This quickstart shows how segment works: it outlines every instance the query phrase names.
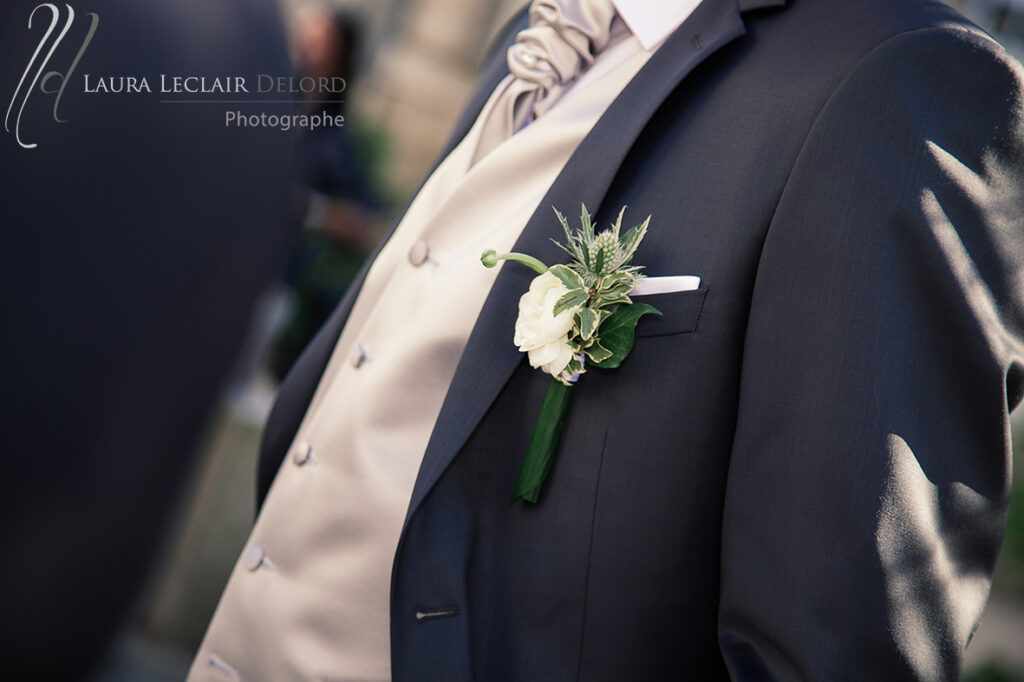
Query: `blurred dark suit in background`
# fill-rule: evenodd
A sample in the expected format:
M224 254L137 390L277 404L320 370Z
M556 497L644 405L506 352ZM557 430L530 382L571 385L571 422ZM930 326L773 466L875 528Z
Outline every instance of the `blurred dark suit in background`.
M12 131L22 95L15 98L9 133L0 131L0 292L3 472L0 476L0 668L8 680L73 680L88 675L136 599L189 469L197 441L242 338L253 298L276 271L291 236L286 204L292 134L277 129L225 128L225 110L290 114L288 106L160 103L159 74L223 76L291 73L274 0L175 0L74 0L75 21L44 71L66 71L86 36L92 12L99 16L98 28L60 100L61 125L53 120L54 95L34 90L21 117L21 138L37 148L21 149ZM43 7L26 28L36 0L5 2L0 19L0 97L5 111L52 15ZM148 76L153 94L84 94L82 78L90 76ZM68 10L59 2L61 28Z
M382 194L374 181L374 157L365 135L353 128L347 116L347 95L358 74L357 62L363 30L355 15L319 0L302 5L296 16L293 41L294 62L299 75L315 78L343 79L346 86L343 95L329 95L330 103L316 91L306 95L305 113L347 117L343 127L330 126L300 133L296 142L297 212L305 228L291 257L286 279L290 292L290 309L269 359L269 369L281 380L331 314L382 235L377 223Z

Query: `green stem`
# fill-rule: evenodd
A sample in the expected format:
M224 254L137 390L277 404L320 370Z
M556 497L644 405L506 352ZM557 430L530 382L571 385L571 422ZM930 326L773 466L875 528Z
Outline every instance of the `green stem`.
M548 387L513 493L512 502L519 498L534 504L538 501L541 487L552 466L562 429L572 387L553 379Z
M543 262L529 255L514 252L505 254L498 254L493 250L486 250L481 256L481 261L486 267L491 268L495 266L499 260L511 260L516 261L531 268L539 274L544 274L549 269Z

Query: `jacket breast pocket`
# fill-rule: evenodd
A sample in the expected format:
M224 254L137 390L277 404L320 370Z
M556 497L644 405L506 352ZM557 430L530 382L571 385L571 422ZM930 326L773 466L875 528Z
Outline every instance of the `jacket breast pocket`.
M645 315L639 321L636 328L636 337L657 337L692 332L697 329L699 319L708 290L704 288L694 290L669 293L632 297L633 302L650 304L660 311L662 315Z

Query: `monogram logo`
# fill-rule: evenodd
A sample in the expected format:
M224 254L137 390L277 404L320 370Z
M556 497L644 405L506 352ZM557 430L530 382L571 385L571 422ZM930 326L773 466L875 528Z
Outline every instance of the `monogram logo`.
M68 4L63 5L68 12L58 35L51 40L61 21L61 10L54 4L44 3L35 7L29 15L28 28L32 29L36 14L42 10L50 10L50 24L36 47L13 94L6 112L4 122L4 130L13 133L19 145L26 149L36 148L38 143L26 143L22 137L22 116L29 99L37 90L47 95L55 95L52 111L53 120L58 123L66 123L65 119L60 118L59 107L65 89L73 73L95 34L99 21L98 15L94 13L86 14L91 20L86 36L66 71L62 72L54 70L44 72L51 58L72 27L76 17L74 9ZM13 132L11 128L12 113L16 113L13 119Z

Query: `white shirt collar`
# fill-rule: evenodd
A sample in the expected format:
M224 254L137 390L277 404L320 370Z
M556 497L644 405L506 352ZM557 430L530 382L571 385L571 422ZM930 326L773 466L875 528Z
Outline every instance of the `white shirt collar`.
M670 35L693 12L702 0L611 0L624 22L641 43L646 50L650 50Z

